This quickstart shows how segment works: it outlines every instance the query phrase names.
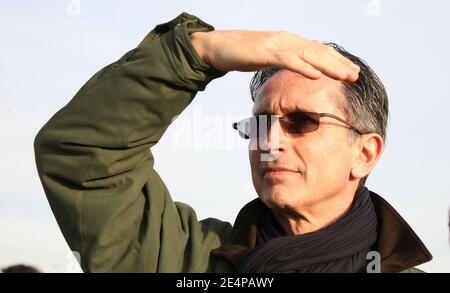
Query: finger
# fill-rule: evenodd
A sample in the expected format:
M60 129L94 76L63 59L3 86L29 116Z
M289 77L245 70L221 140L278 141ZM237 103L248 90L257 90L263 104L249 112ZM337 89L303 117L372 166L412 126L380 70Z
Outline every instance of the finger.
M347 73L347 77L346 80L352 81L352 82L357 80L359 75L360 69L360 67L356 64L346 57L342 55L338 52L335 53L339 56L339 60L344 64L350 69Z
M359 66L356 64L352 62L352 61L345 57L343 57L343 58L348 65L351 66L352 69L357 72L360 72L360 66Z
M336 55L335 51L327 46L320 44L315 46L314 45L307 48L306 50L300 51L299 56L301 59L326 75L334 79L339 80L346 80L349 75L353 76L355 71L341 60L340 55Z
M333 48L327 45L327 49L325 51L325 55L323 59L330 63L333 67L330 68L334 69L334 70L339 72L339 75L342 80L348 79L350 75L351 76L354 76L356 72L357 74L356 68L354 68L353 63L348 59L344 56L342 55Z
M348 74L348 70L346 70L344 66L341 62L337 62L335 59L324 56L313 58L308 58L302 59L307 63L308 63L316 69L320 71L324 74L331 78L338 80L345 80Z
M308 78L313 79L318 79L322 76L321 71L316 68L310 64L301 59L297 54L291 52L283 51L278 51L273 54L273 61L269 63L271 63L275 66L281 68L285 68L303 75Z
M330 52L336 57L344 64L348 67L349 67L351 71L349 74L349 75L353 77L356 76L357 78L359 71L360 73L360 68L357 64L353 63L350 59L339 52L334 48L332 46L326 45L331 49Z
M349 63L349 64L353 70L348 75L347 80L352 81L352 82L357 80L359 76L360 70L361 70L359 66L347 58L344 57L345 62Z
M350 73L349 73L346 79L347 80L351 82L353 82L357 80L358 80L359 76L359 72L354 71Z
M360 69L359 67L348 59L343 56L341 57L343 58L339 58L339 61L343 64L341 65L347 67L346 76L343 80L354 81L356 81L358 78L359 73Z
M342 63L346 65L349 69L348 75L350 79L355 80L357 79L360 71L360 67L349 59L344 56L343 56L338 53L336 53L340 55L339 59Z

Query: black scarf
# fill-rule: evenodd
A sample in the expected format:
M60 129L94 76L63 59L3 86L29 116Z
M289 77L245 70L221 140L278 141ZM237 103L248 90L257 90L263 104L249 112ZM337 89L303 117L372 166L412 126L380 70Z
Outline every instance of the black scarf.
M350 209L339 219L330 225L317 231L300 235L287 235L275 219L270 209L262 218L258 230L257 247L248 251L241 259L238 272L365 272L367 254L377 239L377 216L367 188L363 187L357 193Z

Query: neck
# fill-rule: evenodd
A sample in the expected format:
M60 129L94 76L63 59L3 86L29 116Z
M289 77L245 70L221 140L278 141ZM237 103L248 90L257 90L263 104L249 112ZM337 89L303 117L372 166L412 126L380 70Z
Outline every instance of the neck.
M343 192L329 198L309 207L303 207L298 210L273 210L274 215L285 231L292 235L299 235L316 231L321 229L331 224L336 221L346 213L350 209L356 192L356 188L349 188Z

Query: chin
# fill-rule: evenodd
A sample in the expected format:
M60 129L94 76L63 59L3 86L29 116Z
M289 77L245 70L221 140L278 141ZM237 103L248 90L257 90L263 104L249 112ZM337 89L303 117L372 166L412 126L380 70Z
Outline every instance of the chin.
M285 189L283 190L278 189L274 190L273 188L269 189L263 190L262 194L261 199L269 208L274 209L290 210L295 209L297 200L298 200L294 194L296 194Z

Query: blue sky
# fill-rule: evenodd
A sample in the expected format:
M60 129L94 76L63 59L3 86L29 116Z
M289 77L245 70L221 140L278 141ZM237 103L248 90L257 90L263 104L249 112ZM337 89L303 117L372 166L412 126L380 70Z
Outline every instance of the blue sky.
M288 30L308 38L336 42L365 59L379 75L387 89L390 101L390 118L386 148L383 156L369 178L366 186L385 197L411 225L433 254L434 260L420 267L428 272L450 272L450 255L448 223L448 211L450 204L449 156L450 136L448 117L450 113L450 98L447 87L450 76L450 37L448 32L450 1L389 1L385 0L303 1L161 1L157 3L153 1L0 1L0 132L2 136L0 174L0 267L19 262L35 265L45 271L79 271L51 213L36 172L32 145L35 134L55 112L65 105L90 76L134 47L157 24L170 20L183 11L196 15L220 29ZM199 95L154 148L157 170L165 181L175 200L188 203L196 209L199 218L216 217L233 222L239 208L257 195L252 186L245 142L231 140L231 149L211 150L203 143L199 149L177 148L175 142L179 138L182 118L194 122L196 116L241 118L249 115L252 106L248 89L250 74L231 73L212 83ZM229 140L235 134L228 123L217 126ZM202 135L208 135L208 122L192 126Z

